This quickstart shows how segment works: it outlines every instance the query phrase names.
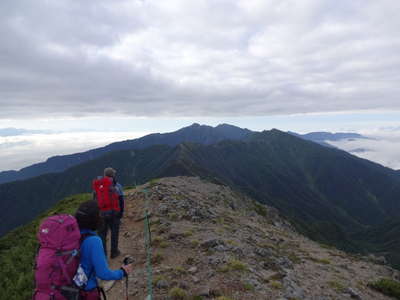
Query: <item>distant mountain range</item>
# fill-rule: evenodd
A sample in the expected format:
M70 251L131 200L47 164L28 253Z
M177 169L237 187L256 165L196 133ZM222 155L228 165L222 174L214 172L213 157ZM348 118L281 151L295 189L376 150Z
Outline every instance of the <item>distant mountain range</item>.
M288 131L288 133L302 138L308 140L315 142L328 147L335 147L330 144L326 142L329 141L351 140L357 139L371 139L369 138L364 136L356 133L341 133L319 132L313 132L305 134L300 134L293 132Z
M89 160L92 160L112 151L134 149L142 149L154 145L165 145L174 146L183 142L190 142L208 145L227 139L234 140L240 140L244 138L255 131L252 131L227 124L222 124L214 127L196 124L181 129L174 132L162 134L158 133L151 134L140 138L113 143L106 146L79 153L51 157L44 162L39 163L23 168L18 171L12 170L0 172L0 184L3 183L26 179L49 173L56 173L65 171L69 168ZM325 146L333 147L324 141L336 141L341 139L358 138L366 138L358 134L350 133L339 133L317 132L302 135L292 132L288 133L309 140L316 142ZM3 133L6 134L28 132L21 129L5 128Z

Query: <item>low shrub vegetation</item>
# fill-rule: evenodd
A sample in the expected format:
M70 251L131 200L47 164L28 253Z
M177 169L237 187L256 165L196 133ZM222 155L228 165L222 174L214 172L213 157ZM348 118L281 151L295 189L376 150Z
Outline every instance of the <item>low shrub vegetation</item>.
M390 279L381 279L379 280L368 284L368 286L382 293L383 294L393 297L397 299L400 299L400 282Z
M169 297L175 300L184 300L187 296L186 292L182 289L178 287L173 287L169 292Z

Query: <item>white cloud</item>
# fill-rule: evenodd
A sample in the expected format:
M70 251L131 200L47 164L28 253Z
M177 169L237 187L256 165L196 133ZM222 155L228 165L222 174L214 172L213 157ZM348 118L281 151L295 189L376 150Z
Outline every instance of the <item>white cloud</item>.
M378 163L396 170L400 169L400 130L392 131L383 130L379 132L375 132L373 135L369 135L370 139L365 139L345 140L334 142L329 141L329 143L339 148L358 156Z
M43 161L52 156L58 155L62 155L80 152L107 145L108 143L129 139L133 139L147 134L147 132L67 132L69 133L45 134L36 134L0 137L0 171L14 169L18 169L36 163Z

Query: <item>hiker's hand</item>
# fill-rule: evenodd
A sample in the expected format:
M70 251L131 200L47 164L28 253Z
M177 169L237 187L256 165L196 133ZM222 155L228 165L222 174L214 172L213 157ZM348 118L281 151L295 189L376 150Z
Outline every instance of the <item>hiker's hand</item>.
M121 267L125 272L126 274L130 274L133 270L133 264L130 264L126 265L122 265Z

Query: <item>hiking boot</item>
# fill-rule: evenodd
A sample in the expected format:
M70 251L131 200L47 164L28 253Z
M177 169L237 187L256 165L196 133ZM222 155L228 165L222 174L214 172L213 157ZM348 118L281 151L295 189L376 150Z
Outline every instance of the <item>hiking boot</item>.
M111 259L118 257L121 253L120 250L117 249L115 252L111 253L111 257L110 255Z

